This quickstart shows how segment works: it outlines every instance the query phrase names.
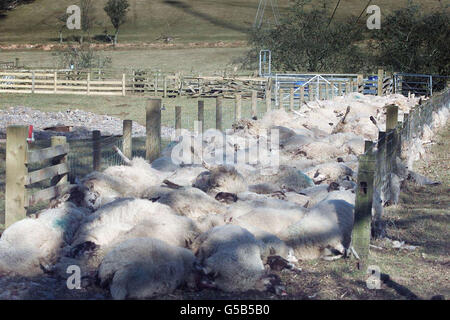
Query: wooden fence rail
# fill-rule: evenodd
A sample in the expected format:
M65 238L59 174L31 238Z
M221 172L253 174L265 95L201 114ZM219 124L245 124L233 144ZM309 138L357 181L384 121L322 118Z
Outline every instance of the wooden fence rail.
M65 137L52 137L52 147L38 150L30 150L27 143L28 131L28 126L7 126L6 157L6 181L5 204L5 226L7 227L14 223L26 217L27 208L43 201L47 201L58 197L70 190L73 186L67 182L67 176L70 170L67 161L67 155L70 151ZM51 187L36 192L32 194L28 194L27 187L31 185L51 178ZM51 161L51 166L30 172L28 166L33 163L41 163L44 161Z
M0 93L29 93L52 94L75 94L98 95L116 95L125 96L127 91L125 74L121 80L92 80L89 73L85 80L72 80L61 73L55 72L50 73L30 71L31 72L0 72Z

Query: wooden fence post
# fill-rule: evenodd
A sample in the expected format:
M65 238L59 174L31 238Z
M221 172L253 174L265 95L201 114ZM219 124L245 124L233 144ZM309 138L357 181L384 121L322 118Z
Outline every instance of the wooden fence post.
M281 109L284 107L283 103L284 89L280 88L279 91L279 97L278 108Z
M154 92L155 96L157 95L158 91L158 73L155 74L154 85Z
M342 86L343 86L342 82L339 82L338 87L338 96L339 96L343 95Z
M241 120L242 104L242 98L241 94L236 94L235 97L235 121L237 121Z
M164 78L163 87L163 97L166 98L167 96L167 74Z
M146 161L152 162L160 156L161 140L161 99L153 98L148 100L149 102L146 108Z
M220 131L223 131L222 126L222 112L223 98L222 96L218 96L216 99L216 129Z
M57 72L54 72L54 93L57 93Z
M384 70L380 68L379 70L378 68L378 73L377 90L377 94L378 96L382 96L383 94L383 86Z
M36 72L32 71L32 92L34 95L35 91L35 73Z
M123 74L122 77L122 96L126 96L126 74Z
M330 85L331 89L331 94L330 92L331 99L334 99L335 95L335 83L333 82L332 81Z
M407 138L405 139L409 139L409 113L404 113L403 120L403 130L406 132L404 136Z
M299 109L301 108L305 100L305 90L304 86L301 86L300 89L300 94Z
M290 89L290 111L293 111L294 109L294 96L295 98L294 94L295 95L294 91L294 87L293 87L291 88Z
M322 84L319 83L317 86L318 90L318 98L319 100L323 100L323 93L322 86L323 88Z
M398 119L398 106L397 106L393 104L392 105L388 105L386 108L386 132L387 132L396 128L397 127Z
M386 108L386 155L385 159L387 175L390 177L390 173L395 173L397 170L396 162L396 158L398 154L398 143L399 143L397 127L398 123L398 106L394 105L388 105ZM392 189L391 187L390 180L389 178L388 188L388 196L386 200L392 203L393 197Z
M87 77L87 95L90 95L90 72L88 72Z
M123 151L124 155L130 159L132 158L132 120L123 120L123 143L122 141L123 147Z
M252 90L252 101L251 108L252 112L251 115L254 120L257 116L257 92L256 90Z
M67 138L64 136L52 136L51 139L51 147L54 147L58 145L65 145L67 142ZM65 174L60 176L56 176L51 179L51 184L54 185L60 185L64 184L68 182L68 173ZM55 158L52 161L52 165L56 165L64 163L67 163L67 155L64 156Z
M315 93L315 89L314 84L311 83L307 86L309 87L308 94L308 101L312 101L314 98L316 91Z
M181 121L181 117L182 107L180 106L176 106L175 109L175 128L177 137L179 137L181 133L181 126L182 128Z
M369 146L373 143L369 141L365 143L366 150L365 154L359 156L359 162L356 194L355 207L355 220L352 235L353 246L360 259L358 266L359 270L365 271L368 265L369 248L371 235L371 218L373 194L374 174L376 165L375 154Z
M7 129L6 156L5 203L5 227L7 228L12 224L26 217L26 211L25 207L27 198L26 188L25 187L28 171L26 164L27 160L27 154L28 148L27 144L28 130L28 126L9 126Z
M97 130L92 131L93 147L93 171L100 171L101 167L101 131Z
M199 128L199 132L203 133L204 131L204 126L205 128L204 121L204 102L203 100L199 100L198 103L198 121L201 128Z
M364 79L363 74L358 74L357 77L357 92L362 93L363 93L364 85Z
M19 68L19 63L20 59L19 58L15 58L15 68Z
M386 154L386 132L380 131L378 133L377 147L376 160L376 179L377 183L376 184L379 188L378 192L380 192L380 196L384 197L384 182L387 177L386 166L386 160L385 162ZM381 212L379 212L374 215L373 220L372 232L374 237L378 237L382 233Z
M266 112L272 111L271 110L271 94L272 96L271 90L270 88L266 88Z

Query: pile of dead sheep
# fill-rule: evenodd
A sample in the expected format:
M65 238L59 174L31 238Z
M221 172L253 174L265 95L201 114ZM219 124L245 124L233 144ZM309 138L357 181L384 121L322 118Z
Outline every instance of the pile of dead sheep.
M364 139L375 139L385 121L384 106L393 103L399 104L401 112L406 112L419 101L415 98L406 98L402 96L371 97L355 94L330 101L310 102L297 111L288 113L282 110L271 111L261 120L244 120L237 122L224 141L217 132L207 132L200 136L186 132L162 152L162 156L150 164L141 158L127 159L116 149L126 164L107 168L102 172L93 172L79 180L76 188L40 213L11 225L0 237L0 274L32 277L44 273L67 277L67 268L73 265L80 266L83 278L109 290L113 299L139 299L160 297L181 287L188 291L214 288L227 292L244 292L250 290L270 291L280 295L285 294L285 289L277 276L271 273L271 269L299 272L298 260L315 259L333 260L352 254L351 237L354 219L355 184L358 164L356 157L364 151ZM251 142L275 128L279 134L277 145L279 156L276 168L258 163L215 163L224 154L216 151L221 148L231 149L237 158L251 154L259 144ZM448 111L434 115L433 130L445 123ZM183 156L178 155L180 150L185 151Z

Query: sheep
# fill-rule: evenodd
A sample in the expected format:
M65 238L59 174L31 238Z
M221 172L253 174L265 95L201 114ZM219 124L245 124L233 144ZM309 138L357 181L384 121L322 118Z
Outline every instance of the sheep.
M335 162L328 162L326 163L320 164L313 167L308 168L303 171L305 174L312 178L315 183L320 183L324 182L329 184L330 183L337 180L342 177L349 176L347 177L352 177L354 174L353 170L344 164Z
M205 273L214 277L214 284L221 290L227 292L242 292L254 289L263 290L263 280L265 273L265 269L261 257L261 243L247 230L235 225L228 224L216 227L200 235L195 241L193 245L193 249Z
M238 225L252 233L255 238L260 241L261 255L262 260L264 264L267 263L269 257L273 256L277 256L281 257L285 259L289 262L298 262L298 260L296 259L292 248L288 247L285 242L280 239L275 235L260 228L244 220L237 219L230 222L231 224Z
M85 194L85 205L94 210L118 198L129 197L141 197L142 192L152 186L160 184L168 174L154 169L142 158L137 157L130 160L123 155L116 146L115 150L127 165L121 166L113 166L109 167L102 172L93 172L84 177L78 184L83 190Z
M289 128L282 126L273 126L269 129L272 130L278 130L279 135L279 139L280 143L282 143L289 140L294 136L298 134L293 130Z
M177 215L169 206L159 203L143 199L124 198L118 199L100 208L93 214L88 219L80 228L75 236L71 246L71 256L84 258L86 251L94 251L95 253L90 264L95 267L100 261L103 256L116 244L120 241L137 237L148 237L157 238L166 242L171 245L183 247L188 246L198 234L197 228L195 222L186 217Z
M300 220L305 216L306 210L300 207L296 207L290 210L282 209L267 208L261 207L263 208L256 208L245 214L238 217L234 217L231 219L232 223L242 226L252 226L275 235L278 236L284 229Z
M338 184L336 183L335 183L328 184L322 184L307 188L300 191L300 194L305 196L308 197L308 202L306 206L308 208L310 208L314 206L323 200L327 197L329 192L334 190L338 190L339 188Z
M169 175L168 175L166 179L171 181L172 182L181 186L187 187L192 186L198 176L199 175L205 171L205 168L201 166L185 166L179 168Z
M288 139L282 142L281 138L280 141L280 148L283 152L292 153L296 152L301 146L314 142L314 139L308 136L304 135L299 135L297 134L292 136Z
M42 274L50 265L54 263L60 254L61 247L71 242L74 235L84 218L89 213L82 208L77 208L72 202L64 202L59 207L45 210L37 215L37 218L27 218L19 221L13 224L4 231L0 239L0 273L12 274L26 276L34 276Z
M347 251L350 247L351 241L351 236L354 220L354 206L343 200L330 200L328 201L323 201L308 212L304 218L286 228L279 236L286 244L294 249L294 253L297 258L307 260L321 258L328 259L330 254L339 257L347 255Z
M336 191L332 191L328 193L328 195L321 201L336 200L343 200L349 203L354 205L355 203L356 195L353 190L340 190Z
M215 167L208 167L209 171L206 171L202 173L197 177L192 186L201 190L212 196L216 196L219 192L238 193L242 192L247 191L247 183L243 176L236 170L234 166L228 165L220 165Z
M149 186L160 184L166 176L167 174L161 172L152 168L150 164L144 159L139 157L137 157L132 159L128 165L124 166L113 166L109 167L102 172L105 174L111 176L117 177L131 185L135 188L137 193L144 190Z
M303 207L305 207L309 204L310 198L307 196L294 192L288 192L284 193L285 196L285 200L299 205Z
M225 214L226 208L223 204L217 201L199 189L191 187L176 189L172 189L165 187L154 187L147 189L143 197L149 199L150 199L169 206L173 209L176 214L183 215L192 219L197 219L207 214L213 213L216 214Z
M276 186L279 190L288 191L293 191L298 192L303 189L314 185L313 181L306 175L300 171L295 168L288 166L284 165L280 165L277 169L277 173L269 175L269 174L262 175L259 171L252 174L247 177L248 184L253 185L265 183L269 183Z
M152 298L160 295L169 294L184 283L192 284L194 280L194 270L195 257L192 252L186 249L171 245L157 239L147 238L135 238L122 242L112 249L105 257L99 266L98 277L100 281L100 285L104 287L109 284L111 295L115 300L132 299L143 299Z
M277 211L282 211L285 213L295 215L300 215L304 213L304 208L296 203L283 200L270 198L256 194L248 193L239 193L238 196L238 201L228 206L227 212L225 216L225 220L228 221L231 219L237 218L241 216L251 212L255 210L263 209Z

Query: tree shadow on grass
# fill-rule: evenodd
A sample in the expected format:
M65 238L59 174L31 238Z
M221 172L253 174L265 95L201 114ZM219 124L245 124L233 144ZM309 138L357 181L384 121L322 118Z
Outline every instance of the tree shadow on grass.
M199 12L195 10L189 5L181 1L173 0L166 0L163 2L181 10L189 14L202 19L211 23L218 26L235 31L241 32L245 33L249 31L249 29L230 23L230 22L218 19L217 18L207 14Z

